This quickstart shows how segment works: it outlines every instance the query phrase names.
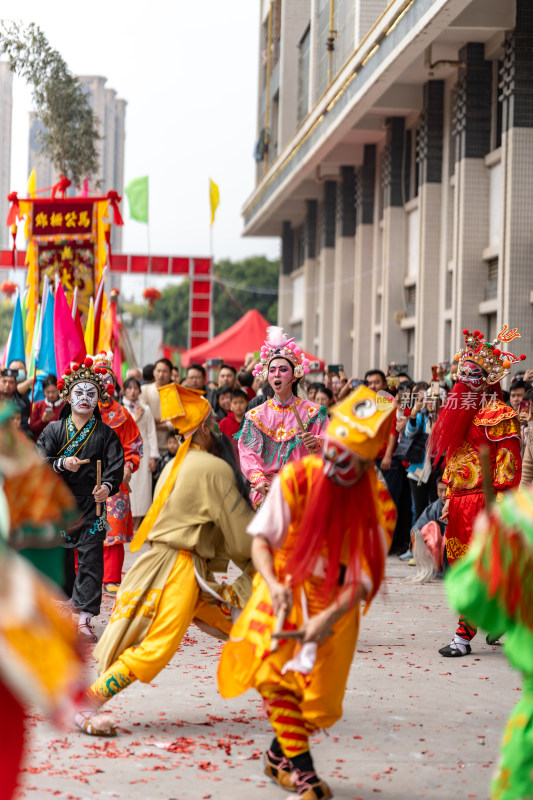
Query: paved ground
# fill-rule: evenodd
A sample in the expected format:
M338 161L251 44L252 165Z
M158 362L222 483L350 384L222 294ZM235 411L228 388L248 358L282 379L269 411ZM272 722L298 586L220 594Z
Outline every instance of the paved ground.
M331 785L336 798L394 800L487 798L504 722L518 695L521 678L510 670L500 648L487 646L480 636L469 658L442 659L436 650L451 639L455 620L445 603L442 581L415 587L405 580L413 570L389 557L387 585L364 620L347 690L343 719L326 734L316 736L312 745L318 769ZM192 626L179 653L152 685L134 684L110 704L121 730L115 740L93 739L79 732L54 730L37 715L31 718L29 747L20 797L32 800L56 797L71 800L130 798L177 800L273 798L285 795L264 777L260 756L272 734L254 693L226 702L217 695L214 678L221 645ZM100 631L109 615L111 603L108 599L98 627Z

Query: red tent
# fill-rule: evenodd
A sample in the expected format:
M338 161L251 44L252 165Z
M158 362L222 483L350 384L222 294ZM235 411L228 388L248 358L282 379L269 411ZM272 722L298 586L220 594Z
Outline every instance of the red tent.
M237 369L243 365L246 354L252 352L259 351L266 338L266 330L270 324L257 310L253 309L244 314L235 324L214 338L183 353L181 359L182 366L187 367L194 363L203 364L208 358L221 358L224 362ZM306 353L311 361L315 360L320 362L320 369L324 370L324 362Z

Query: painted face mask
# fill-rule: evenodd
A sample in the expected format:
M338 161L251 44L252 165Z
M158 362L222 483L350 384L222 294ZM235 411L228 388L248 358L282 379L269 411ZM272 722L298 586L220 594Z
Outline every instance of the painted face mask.
M268 370L268 382L276 394L281 393L289 386L292 386L293 380L293 371L291 366L288 361L282 358L275 358L270 363Z
M324 473L328 478L341 485L346 486L355 484L362 476L366 468L368 462L358 459L351 450L345 448L338 442L326 436L323 447L324 469Z
M458 380L468 386L475 391L480 391L483 387L486 379L486 375L483 369L473 362L469 361L465 361L461 367L458 374Z
M81 382L74 385L71 390L70 397L70 402L71 406L75 411L82 412L92 411L95 409L98 402L98 390L94 384L87 382Z

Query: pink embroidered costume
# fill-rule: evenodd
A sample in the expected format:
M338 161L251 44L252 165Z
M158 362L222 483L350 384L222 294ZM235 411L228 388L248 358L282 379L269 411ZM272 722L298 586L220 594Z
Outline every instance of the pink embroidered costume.
M319 448L328 420L326 409L313 402L297 397L287 386L308 372L308 360L292 339L287 339L281 328L272 327L267 330L267 340L261 351L261 360L253 372L264 380L268 379L275 393L273 398L247 412L241 429L235 437L238 441L241 471L251 484L251 500L256 508L261 504L264 495L253 488L265 483L270 484L276 474L289 462L298 460ZM284 392L271 375L270 364L281 360L289 363L292 372L286 380ZM315 437L315 445L313 449L302 442L302 434L297 414L302 422L305 433Z

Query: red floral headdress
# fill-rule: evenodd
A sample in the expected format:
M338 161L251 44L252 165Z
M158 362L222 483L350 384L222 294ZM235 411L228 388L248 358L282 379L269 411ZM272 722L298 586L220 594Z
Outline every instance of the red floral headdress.
M61 399L68 400L69 395L72 388L75 384L82 382L92 383L98 389L99 401L104 403L109 400L109 395L113 393L113 387L107 387L104 381L104 377L107 370L95 365L91 357L86 357L82 364L73 362L70 367L65 370L64 374L57 385Z
M478 364L487 374L486 382L490 385L496 384L509 374L512 364L526 359L525 355L516 356L497 347L499 343L507 343L516 338L521 338L521 335L516 328L509 330L508 326L504 325L503 329L492 342L487 341L483 335L477 330L471 333L468 329L462 330L465 337L465 347L454 356L460 369L466 360Z

